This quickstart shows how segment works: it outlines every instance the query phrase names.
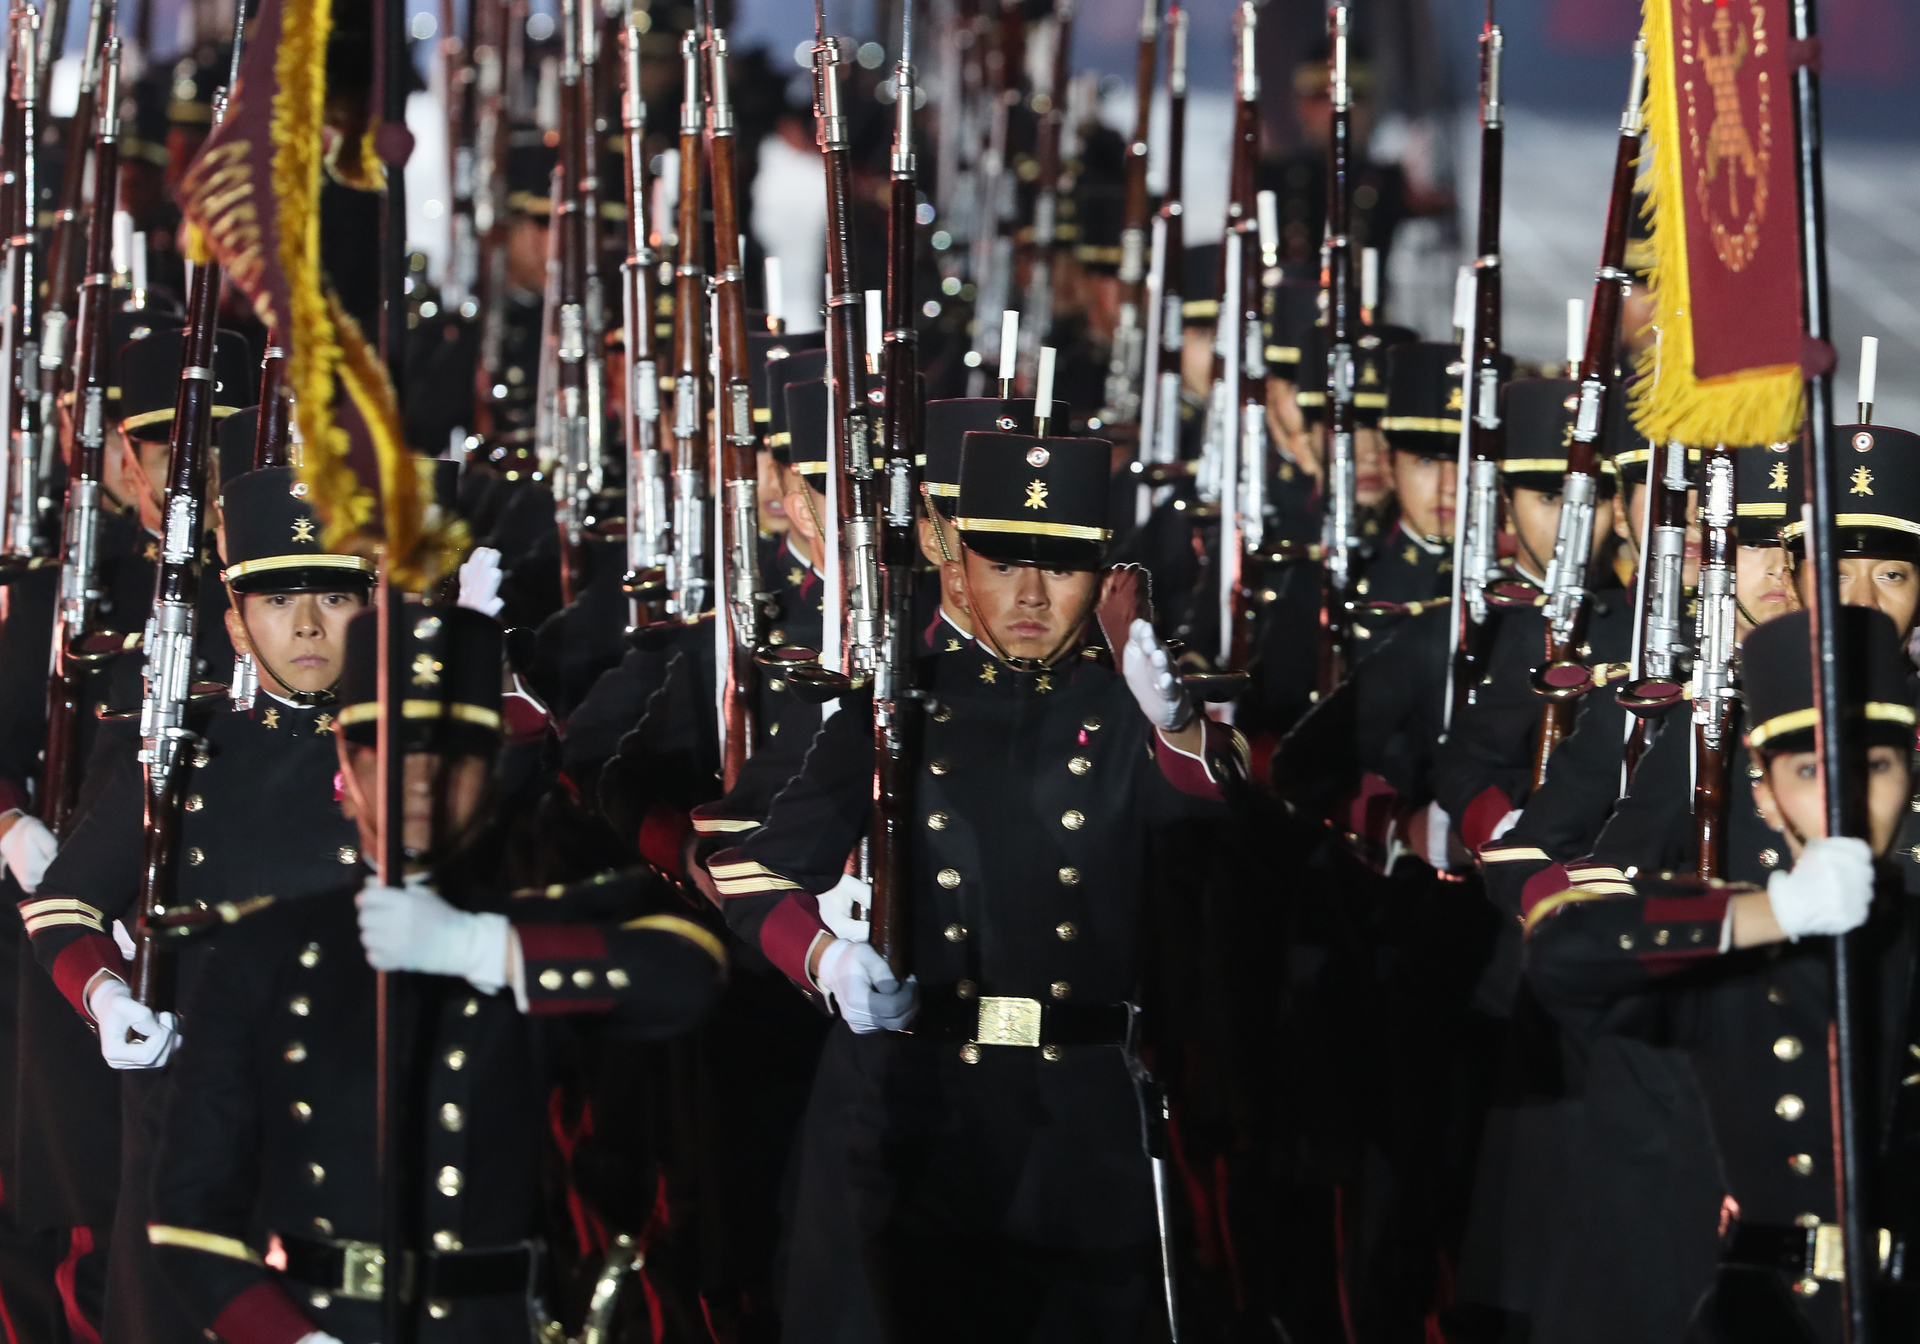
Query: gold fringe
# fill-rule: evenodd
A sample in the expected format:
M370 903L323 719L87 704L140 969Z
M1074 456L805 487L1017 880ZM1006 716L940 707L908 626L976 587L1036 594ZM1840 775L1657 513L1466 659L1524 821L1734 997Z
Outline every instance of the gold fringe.
M1652 152L1643 154L1638 187L1646 193L1651 226L1653 319L1660 338L1638 357L1639 378L1630 391L1635 428L1650 439L1694 444L1746 444L1778 442L1796 437L1803 415L1804 378L1798 365L1769 366L1704 380L1694 378L1694 350L1684 216L1685 200L1671 10L1674 0L1644 0L1644 33L1650 58L1644 118Z

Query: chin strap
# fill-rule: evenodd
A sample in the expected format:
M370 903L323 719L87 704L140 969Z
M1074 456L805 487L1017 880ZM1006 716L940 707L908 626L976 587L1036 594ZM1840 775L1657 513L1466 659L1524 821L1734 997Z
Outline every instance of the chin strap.
M1059 643L1045 656L1037 659L1021 658L1007 654L993 634L989 623L979 620L976 614L978 607L971 584L969 563L964 555L959 561L963 586L968 602L970 625L974 627L974 637L985 645L996 660L1016 672L1031 672L1049 669L1057 665L1079 641L1097 604L1099 595L1097 588L1093 599L1070 627Z

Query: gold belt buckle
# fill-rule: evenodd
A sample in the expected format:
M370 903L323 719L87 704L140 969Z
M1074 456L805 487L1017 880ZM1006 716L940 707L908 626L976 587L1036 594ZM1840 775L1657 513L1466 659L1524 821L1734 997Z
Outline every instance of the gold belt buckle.
M979 999L975 1043L985 1045L1037 1047L1041 1044L1041 1002L1030 998L988 996Z
M338 1295L351 1300L381 1300L384 1289L384 1254L377 1244L357 1242L342 1243L343 1266Z
M1845 1282L1845 1267L1843 1231L1838 1224L1822 1223L1814 1230L1812 1277L1831 1282ZM1875 1249L1879 1268L1884 1273L1891 1258L1892 1246L1890 1229L1877 1229Z

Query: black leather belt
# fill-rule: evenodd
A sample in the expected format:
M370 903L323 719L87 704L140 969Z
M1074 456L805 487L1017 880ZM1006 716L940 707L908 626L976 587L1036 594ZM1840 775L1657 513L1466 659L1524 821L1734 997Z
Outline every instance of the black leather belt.
M421 1295L429 1299L501 1295L524 1295L531 1290L540 1252L538 1243L524 1242L507 1246L425 1254ZM278 1239L285 1255L284 1274L310 1286L348 1300L380 1300L384 1287L384 1259L378 1244L343 1240L324 1240L279 1234Z
M1129 1003L1104 1004L1044 1003L1039 1000L998 996L961 999L950 989L930 991L909 1030L917 1036L969 1044L1040 1048L1066 1046L1127 1046L1132 1038L1135 1007Z
M1735 1226L1721 1257L1724 1264L1779 1270L1792 1278L1837 1282L1845 1280L1841 1229L1837 1224L1777 1225L1742 1221ZM1877 1236L1881 1283L1905 1285L1913 1282L1906 1262L1907 1236L1880 1229Z

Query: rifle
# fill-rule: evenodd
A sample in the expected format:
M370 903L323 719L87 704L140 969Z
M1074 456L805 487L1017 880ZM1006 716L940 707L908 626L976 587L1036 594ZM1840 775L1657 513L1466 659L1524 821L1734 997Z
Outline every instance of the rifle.
M193 268L183 340L182 371L171 429L163 530L156 573L154 606L144 630L145 684L140 723L145 784L145 839L140 896L141 917L130 988L140 1002L155 1007L162 993L156 962L158 929L148 922L165 914L171 878L178 818L189 765L202 742L184 723L192 686L207 471L212 440L212 410L216 393L214 370L221 272L219 263L211 259ZM228 89L237 81L244 29L244 4L237 4ZM212 128L219 128L227 112L227 92L223 88L213 99Z
M1706 880L1721 877L1725 867L1725 821L1730 797L1728 781L1734 699L1733 662L1736 648L1735 527L1736 510L1734 453L1723 444L1707 450L1702 501L1703 542L1696 626L1696 653L1693 666L1695 757L1694 815L1698 853L1698 875Z
M592 0L562 0L563 53L560 70L560 138L559 187L552 202L554 246L558 254L558 300L554 403L549 422L553 436L554 482L561 541L562 601L572 603L584 581L585 529L593 508L595 459L591 445L587 344L587 255L589 244L584 181L587 172L581 12Z
M656 254L650 244L647 222L647 156L645 148L645 106L641 83L641 36L636 17L647 12L628 1L627 21L623 28L623 76L622 122L626 137L625 149L628 255L621 268L628 382L624 427L627 455L627 587L632 623L637 627L664 620L668 595L667 575L673 560L667 455L662 451L657 360L654 331Z
M1218 546L1219 667L1243 666L1249 637L1243 576L1246 552L1260 548L1266 478L1265 365L1261 318L1261 267L1254 264L1248 249L1257 236L1257 207L1253 176L1258 154L1258 75L1255 57L1257 12L1251 0L1242 0L1236 19L1236 106L1228 210L1221 245L1225 273L1216 323L1216 400L1220 408L1216 485L1220 506Z
M259 410L256 423L254 467L258 469L295 464L295 455L292 451L292 395L285 381L287 357L285 351L271 334L262 360Z
M506 160L510 142L507 105L514 69L508 57L520 50L520 35L510 30L511 0L473 0L474 47L473 54L475 117L472 198L475 249L473 302L481 323L475 387L476 434L483 439L493 432L494 387L503 387L508 229Z
M1598 481L1597 446L1601 440L1615 373L1616 345L1622 299L1632 277L1622 269L1640 135L1647 62L1646 41L1635 41L1628 97L1621 121L1601 260L1597 272L1579 378L1580 386L1554 550L1546 578L1547 664L1535 673L1534 685L1545 697L1532 777L1536 786L1544 779L1547 759L1570 725L1573 702L1591 683L1574 658L1584 640L1587 612L1587 586Z
M1618 702L1635 717L1626 743L1624 766L1629 777L1645 749L1649 733L1648 716L1663 712L1685 697L1684 676L1690 659L1680 632L1684 605L1683 573L1689 485L1686 445L1670 442L1650 446L1645 517L1642 528L1645 548L1638 574L1632 668L1634 678L1617 693Z
M4 425L8 479L4 502L5 524L0 551L13 565L30 567L51 557L59 526L54 498L54 455L39 435L38 356L35 311L41 297L35 247L37 110L35 74L39 16L24 3L14 9L12 86L0 139L4 144L5 178L0 222L7 228L5 272L0 281L0 300L7 304L4 335L0 337L0 378L4 378Z
M100 483L104 472L105 398L111 375L108 367L113 243L118 171L118 89L120 38L111 35L105 41L103 60L106 96L100 104L94 153L97 187L87 226L86 272L78 294L75 375L78 398L62 537L60 589L51 649L47 736L41 792L42 820L59 835L78 800L80 702L87 660L85 644L94 632L103 591L99 565Z
M1328 502L1323 526L1322 549L1325 573L1319 689L1324 697L1344 678L1347 655L1347 619L1354 574L1353 555L1360 542L1356 512L1354 326L1357 318L1354 265L1349 229L1351 198L1351 91L1348 72L1349 7L1337 2L1329 9L1332 117L1330 130L1326 237L1323 246L1325 285L1328 295L1328 356L1326 393Z
M1052 21L1046 90L1037 92L1032 105L1043 108L1036 143L1037 185L1028 255L1028 282L1021 309L1031 320L1025 324L1018 365L1024 380L1034 376L1038 351L1050 335L1054 304L1052 272L1057 233L1058 200L1062 167L1062 138L1066 107L1074 13L1072 0L1056 0Z
M1487 599L1488 585L1500 579L1497 549L1499 469L1503 439L1499 395L1503 300L1500 258L1504 125L1501 77L1503 31L1491 21L1491 0L1488 20L1481 38L1481 150L1476 258L1471 273L1473 296L1469 341L1464 349L1463 404L1465 460L1459 473L1455 565L1455 582L1459 590L1452 621L1451 690L1443 710L1450 719L1484 675L1492 630Z
M76 310L77 291L81 280L79 269L85 258L88 229L82 215L87 154L97 129L96 98L101 74L102 28L106 16L103 0L95 0L90 9L86 45L81 59L80 86L65 145L62 175L47 253L47 309L43 317L40 354L43 371L52 357L56 372L64 372L65 335ZM43 377L43 426L58 419L45 400L47 379ZM57 376L52 394L59 391Z
M1140 413L1141 429L1137 460L1144 474L1154 466L1178 461L1182 379L1181 356L1183 341L1183 183L1188 15L1177 2L1170 6L1167 17L1169 54L1167 82L1169 106L1166 192L1152 223L1151 264L1148 280L1145 349L1153 360L1143 379ZM1144 525L1151 511L1156 489L1144 477L1136 498L1136 522Z
M450 313L464 311L479 289L479 258L476 218L476 157L479 128L483 10L496 7L477 3L468 5L466 35L458 32L454 0L440 0L441 62L445 102L449 192L449 253L442 286L443 307Z
M675 384L672 525L673 559L669 574L670 608L682 623L695 621L707 608L709 586L705 568L707 455L701 386L706 376L703 320L706 275L700 265L699 237L700 155L704 116L701 103L699 40L693 31L682 36L683 97L679 130L677 264L675 268L674 333Z
M717 414L725 505L719 517L731 640L725 643L721 673L723 779L729 789L753 749L754 655L759 645L764 598L760 592L757 549L758 533L756 443L752 414L744 274L736 193L735 132L728 77L728 46L725 32L714 28L709 39L711 79L706 136L714 216Z
M828 594L823 661L854 678L874 668L880 640L871 422L859 388L861 362L854 318L863 299L855 285L852 261L850 140L840 101L839 75L842 58L838 39L824 35L824 0L816 0L816 43L812 51L816 94L816 137L823 155L827 192L826 270L828 291L825 340L827 381L832 424L827 461L828 527L838 534L824 547Z
M1136 55L1135 116L1126 165L1119 274L1120 301L1105 390L1101 421L1108 426L1135 422L1141 411L1141 381L1145 349L1141 306L1146 297L1149 202L1147 188L1151 104L1159 34L1159 0L1145 0Z
M919 497L919 415L913 281L915 260L917 167L912 142L913 75L911 63L911 3L902 11L902 42L896 70L895 135L890 165L889 252L885 345L882 360L885 400L882 425L885 491L881 506L880 583L883 617L879 654L874 667L875 776L873 821L870 831L870 941L903 982L910 969L910 929L906 899L911 889L909 834L913 809L914 760L920 727L920 694L914 689L914 568L918 553L915 504Z

